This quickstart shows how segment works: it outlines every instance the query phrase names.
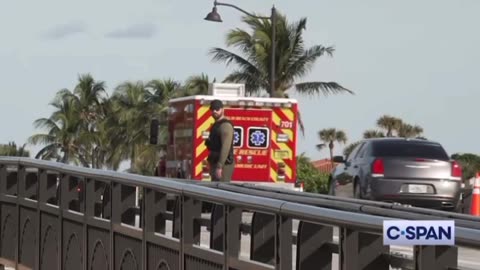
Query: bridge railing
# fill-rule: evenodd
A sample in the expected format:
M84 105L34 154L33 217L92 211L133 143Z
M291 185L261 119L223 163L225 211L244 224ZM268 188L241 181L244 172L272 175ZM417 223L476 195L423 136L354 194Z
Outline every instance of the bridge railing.
M388 269L392 266L402 265L414 269L458 269L458 247L419 246L414 248L415 256L411 262L391 255L390 246L384 246L381 234L384 217L325 208L291 201L244 194L195 183L90 169L24 158L0 158L0 264L21 269L238 269L334 269L336 264L341 269ZM456 242L460 245L477 248L480 242L480 232L475 229L456 227ZM136 200L136 190L141 190L141 200ZM174 198L173 203L167 198Z

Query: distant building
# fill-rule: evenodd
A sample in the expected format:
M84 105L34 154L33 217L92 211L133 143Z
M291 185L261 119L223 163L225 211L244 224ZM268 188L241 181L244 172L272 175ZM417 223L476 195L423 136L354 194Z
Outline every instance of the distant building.
M330 173L333 168L331 160L327 158L323 159L314 161L311 162L314 167L320 171L326 173ZM334 163L334 167L335 166L339 163Z

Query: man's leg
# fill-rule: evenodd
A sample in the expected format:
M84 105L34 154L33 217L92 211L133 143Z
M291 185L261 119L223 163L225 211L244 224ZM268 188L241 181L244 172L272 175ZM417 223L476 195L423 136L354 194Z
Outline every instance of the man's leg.
M224 182L230 182L232 179L232 177L235 165L234 163L223 166L222 175L221 181Z
M215 164L209 164L210 168L210 172L211 182L217 182L221 180L216 176L216 168Z

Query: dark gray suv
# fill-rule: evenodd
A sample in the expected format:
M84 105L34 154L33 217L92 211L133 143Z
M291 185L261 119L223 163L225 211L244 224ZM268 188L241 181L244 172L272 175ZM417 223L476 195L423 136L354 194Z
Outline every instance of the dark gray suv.
M443 147L438 143L427 140L398 138L377 138L363 140L351 153L345 160L342 156L334 156L334 161L340 163L332 172L330 180L330 194L345 197L352 197L379 201L394 202L421 207L456 211L460 204L460 198L462 178L462 170L458 163L450 159Z

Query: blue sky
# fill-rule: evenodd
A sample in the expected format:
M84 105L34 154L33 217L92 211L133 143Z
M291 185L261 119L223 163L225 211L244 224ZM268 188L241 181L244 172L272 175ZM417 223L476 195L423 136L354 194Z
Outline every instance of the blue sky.
M313 146L318 143L317 130L333 127L345 130L351 142L360 138L364 130L374 127L376 119L383 114L393 115L424 128L426 137L442 142L449 153L460 152L480 153L480 146L476 143L480 128L476 121L480 95L477 90L480 53L480 37L478 33L480 2L472 0L453 1L439 0L406 1L308 0L287 1L229 0L233 3L249 11L268 14L273 3L281 13L286 11L290 20L308 17L307 29L304 35L307 45L320 44L337 48L333 58L323 57L304 80L335 81L356 92L356 96L344 95L310 98L291 95L298 98L306 127L306 136L299 139L298 150L315 159L327 157L328 151L318 152ZM35 119L49 116L51 109L48 105L57 90L64 88L73 89L78 75L89 72L98 80L106 81L109 91L124 80L143 80L172 78L184 81L188 76L203 72L221 81L229 71L223 64L212 63L207 53L208 49L215 46L224 47L225 32L234 27L242 26L239 11L225 7L218 7L224 23L213 23L202 20L212 7L212 0L181 1L165 0L96 0L73 1L57 0L28 1L18 0L3 2L0 8L0 31L2 38L0 49L0 68L1 80L0 119L2 123L0 143L11 141L23 144L30 135L36 132L32 124ZM35 153L39 148L28 146ZM334 150L340 154L342 145Z

